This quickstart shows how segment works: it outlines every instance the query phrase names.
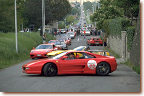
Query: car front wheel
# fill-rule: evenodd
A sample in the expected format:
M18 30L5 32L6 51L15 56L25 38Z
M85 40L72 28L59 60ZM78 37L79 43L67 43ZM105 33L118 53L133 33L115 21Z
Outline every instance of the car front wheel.
M43 74L46 76L53 76L57 75L57 69L56 65L51 63L47 63L44 67L43 70Z
M96 68L96 74L98 75L105 76L109 74L110 72L110 65L109 64L105 62L102 62L98 64Z

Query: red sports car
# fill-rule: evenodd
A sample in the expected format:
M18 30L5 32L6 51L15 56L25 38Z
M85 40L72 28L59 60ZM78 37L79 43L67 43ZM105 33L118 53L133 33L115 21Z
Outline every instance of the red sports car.
M100 39L102 38L93 37L92 38L87 40L87 45L101 45L102 47L103 43L104 42Z
M54 45L55 44L41 44L35 48L32 49L30 53L30 56L32 59L37 58L43 57L47 57L47 53L48 53L54 50L58 50L57 49Z
M103 56L88 52L84 51L67 51L69 52L64 52L60 54L55 56L55 57L37 60L33 61L23 65L22 68L24 73L31 74L41 74L47 76L53 76L63 74L92 74L103 75L107 75L112 72L116 70L117 68L117 64L115 58L111 56Z

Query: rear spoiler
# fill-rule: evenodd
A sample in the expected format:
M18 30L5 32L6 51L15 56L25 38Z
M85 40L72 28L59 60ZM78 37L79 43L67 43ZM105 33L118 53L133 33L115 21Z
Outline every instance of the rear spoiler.
M103 50L88 50L88 52L107 52L109 51Z
M96 52L103 52L103 54L99 54L99 55L108 56L107 53L107 52L110 53L108 51L104 50L89 50L87 51L91 53Z

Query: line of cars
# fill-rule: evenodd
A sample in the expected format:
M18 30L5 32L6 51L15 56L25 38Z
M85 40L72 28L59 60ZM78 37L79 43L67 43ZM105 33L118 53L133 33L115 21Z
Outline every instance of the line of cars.
M30 55L32 59L45 57L47 58L39 59L35 60L23 65L22 67L22 71L27 74L40 74L46 76L51 76L67 74L93 74L105 76L114 71L117 69L117 65L115 57L111 56L110 56L109 52L101 50L90 50L89 44L90 45L98 45L96 44L102 45L102 40L101 40L97 38L91 38L91 39L87 41L88 46L80 46L75 48L71 50L66 50L68 49L67 46L71 45L71 39L75 38L76 34L74 32L72 33L71 31L64 34L62 34L61 38L60 38L57 40L51 40L46 44L41 44L35 48L32 49L30 53ZM64 45L65 43L65 48L61 43L59 42L63 42Z
M69 39L62 39L60 40L51 40L47 43L45 44L41 44L37 46L37 47L32 49L30 53L30 56L32 59L39 58L47 57L47 53L57 50L61 50L68 49L68 46L71 45L71 40Z
M43 59L39 59L35 60L23 65L22 68L24 73L31 74L40 74L46 76L52 76L66 74L93 74L105 76L114 71L117 69L117 64L115 58L112 56L108 56L109 54L108 52L92 50L90 50L89 46L81 46L77 47L72 50L58 50L52 51L46 54L48 58ZM104 54L97 55L99 54L99 52Z
M76 36L76 32L68 31L70 32L65 33L67 34L63 34L59 35L62 37L56 40L52 40L48 41L49 42L45 44L41 44L37 46L37 47L32 49L30 53L30 56L32 59L39 58L47 57L47 53L57 50L66 50L69 48L67 47L71 45L71 39L74 39Z

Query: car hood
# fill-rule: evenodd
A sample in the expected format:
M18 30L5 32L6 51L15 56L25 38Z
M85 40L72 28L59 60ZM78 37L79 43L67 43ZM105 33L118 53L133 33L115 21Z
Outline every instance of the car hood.
M30 51L33 53L43 53L48 52L54 50L52 49L35 49Z
M70 37L74 37L74 35L70 35Z
M45 58L47 59L41 59L35 60L23 65L23 67L27 67L37 64L45 64L46 62L50 62L55 61L55 59L51 59Z
M47 54L48 55L54 55L59 54L63 52L65 52L65 50L56 50L58 51L53 51Z

